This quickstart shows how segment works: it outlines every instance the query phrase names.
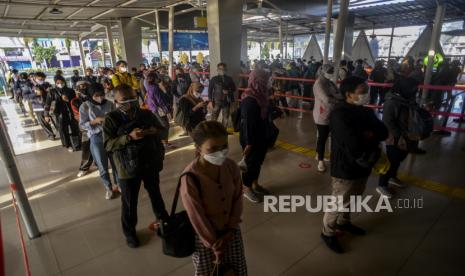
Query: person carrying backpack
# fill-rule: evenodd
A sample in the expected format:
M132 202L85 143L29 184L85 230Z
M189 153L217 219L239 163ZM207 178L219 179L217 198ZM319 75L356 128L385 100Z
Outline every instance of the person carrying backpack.
M389 131L389 135L386 141L386 154L390 163L390 167L386 174L380 175L378 185L376 191L381 195L388 198L392 198L392 194L388 188L389 183L400 188L405 187L405 184L400 181L397 177L397 173L401 163L408 156L409 148L414 140L419 140L419 136L409 132L409 126L410 110L412 105L416 105L415 100L416 90L419 83L415 79L407 77L401 77L394 85L391 92L386 95L385 99L383 115L383 121Z

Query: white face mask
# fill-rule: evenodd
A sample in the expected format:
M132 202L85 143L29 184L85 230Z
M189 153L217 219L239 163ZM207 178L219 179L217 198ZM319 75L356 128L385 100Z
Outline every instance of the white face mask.
M224 162L227 157L228 153L229 150L227 148L222 150L207 154L204 154L203 157L206 161L212 164L217 166L221 166Z
M358 100L353 102L355 103L354 104L361 106L364 105L368 104L370 100L370 96L369 93L364 93L366 94L359 94L358 96Z
M333 75L333 74L328 73L324 73L324 77L327 79L331 79Z
M200 98L201 94L202 93L196 92L193 93L195 97Z
M120 72L125 73L123 72L127 72L127 67L120 67Z
M36 82L40 85L44 84L44 81L43 80L39 80Z
M56 85L58 89L59 87L60 89L64 87L64 85L62 84L58 84Z

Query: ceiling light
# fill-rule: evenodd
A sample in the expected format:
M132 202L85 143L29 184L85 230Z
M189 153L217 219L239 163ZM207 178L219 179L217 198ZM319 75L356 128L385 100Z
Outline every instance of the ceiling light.
M49 12L50 14L59 15L57 14L61 14L64 13L60 10L56 8L52 8Z

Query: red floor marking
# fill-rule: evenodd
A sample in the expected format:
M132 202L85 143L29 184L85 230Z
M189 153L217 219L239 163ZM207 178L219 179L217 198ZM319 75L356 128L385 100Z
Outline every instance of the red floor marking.
M299 167L303 169L307 169L311 168L311 164L309 163L303 162L299 164Z

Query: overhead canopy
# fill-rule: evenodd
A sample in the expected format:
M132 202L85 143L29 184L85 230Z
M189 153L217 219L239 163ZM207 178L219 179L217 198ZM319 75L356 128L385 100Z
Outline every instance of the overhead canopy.
M174 29L180 31L205 30L194 26L194 17L206 16L206 0L92 0L0 0L0 36L29 37L75 37L105 38L104 24L111 23L114 32L113 36L118 38L117 23L120 17L135 18L142 22L144 38L155 37L155 22L154 13L155 9L161 10L160 15L160 23L162 30L167 28L167 8L175 4L175 12ZM292 40L292 36L306 34L323 33L325 26L324 20L327 0L244 0L243 26L248 29L248 40L277 40L280 18L283 23L283 30L288 40ZM427 25L432 22L436 8L436 0L351 0L349 8L349 12L355 16L354 30L389 27L396 26ZM448 0L444 22L463 20L465 12L465 0ZM335 0L333 17L337 17L339 1Z

